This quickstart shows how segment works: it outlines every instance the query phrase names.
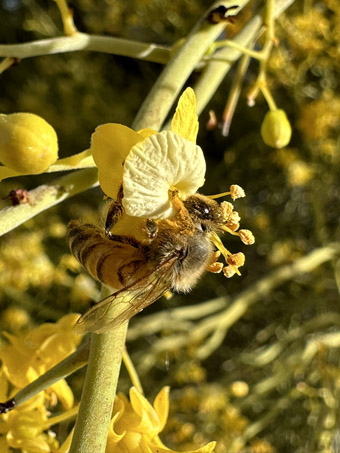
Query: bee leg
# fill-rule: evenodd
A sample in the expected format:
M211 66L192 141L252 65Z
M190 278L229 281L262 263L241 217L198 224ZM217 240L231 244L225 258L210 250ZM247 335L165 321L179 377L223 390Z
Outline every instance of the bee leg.
M106 219L105 224L105 231L106 237L110 238L111 240L112 236L111 230L116 223L122 215L123 211L122 201L123 197L123 186L121 185L118 192L117 196L117 200L113 201L110 206L108 210Z
M146 221L145 230L148 237L148 239L153 240L156 236L158 231L158 227L155 221L151 219L147 219Z
M178 212L177 214L178 218L177 223L178 219L183 225L183 227L182 231L186 231L188 234L192 234L194 232L195 228L194 224L189 214L189 213L185 207L183 201L179 198L177 189L174 189L169 191L172 203Z

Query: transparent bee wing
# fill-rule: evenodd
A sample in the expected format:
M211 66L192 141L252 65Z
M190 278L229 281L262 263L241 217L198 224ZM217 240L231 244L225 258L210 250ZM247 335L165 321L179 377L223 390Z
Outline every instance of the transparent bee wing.
M79 319L74 328L75 332L81 334L88 332L104 333L125 323L132 317L157 300L167 291L171 288L171 278L173 266L178 258L177 256L173 256L164 263L143 277L137 280L131 284L102 300L92 307L83 315Z

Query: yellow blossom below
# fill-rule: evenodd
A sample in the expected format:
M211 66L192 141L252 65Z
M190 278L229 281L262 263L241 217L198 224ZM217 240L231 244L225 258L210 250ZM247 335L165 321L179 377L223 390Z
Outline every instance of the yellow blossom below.
M148 401L134 386L130 390L130 401L122 394L118 394L115 400L113 415L110 425L106 453L168 453L180 453L166 447L159 438L158 435L164 428L168 416L169 404L169 387L164 387L156 397L153 406ZM216 443L211 441L209 444L194 451L188 451L182 453L213 453Z
M163 131L144 140L133 147L127 157L125 162L123 176L124 197L123 204L128 215L149 218L166 218L174 216L176 212L169 198L169 190L175 186L180 192L182 200L195 193L203 183L206 167L204 156L201 148L190 141L171 131Z

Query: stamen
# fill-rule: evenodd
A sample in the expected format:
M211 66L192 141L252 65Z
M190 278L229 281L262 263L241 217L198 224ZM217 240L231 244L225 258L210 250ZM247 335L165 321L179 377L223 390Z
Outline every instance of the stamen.
M210 238L211 240L221 253L226 260L227 260L228 257L232 255L233 254L226 249L218 235L214 232L212 234L211 232Z
M224 192L219 194L213 195L208 195L207 197L211 199L215 199L223 197L231 194L231 192Z
M229 195L230 195L233 201L237 200L236 199L245 197L245 193L243 189L238 185L231 185L230 187L230 191L208 196L208 198L215 199Z
M239 233L230 229L230 228L225 225L222 225L221 228L225 231L235 236L239 236Z

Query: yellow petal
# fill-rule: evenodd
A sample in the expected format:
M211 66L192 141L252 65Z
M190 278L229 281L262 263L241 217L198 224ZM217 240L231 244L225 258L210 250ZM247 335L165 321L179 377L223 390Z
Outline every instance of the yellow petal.
M154 435L159 432L159 419L157 413L145 397L139 393L135 387L131 387L129 394L130 398L131 405L133 409L140 418L139 425L134 429L137 431L142 433L146 433L149 435L153 434Z
M143 138L148 138L150 136L158 133L157 131L149 128L144 128L146 129L142 129L138 131L138 134L142 135Z
M196 98L193 89L189 87L184 91L179 100L177 106L176 111L171 123L171 129L172 131L193 142L196 143L196 140L199 126L196 105Z
M99 171L98 176L100 184L104 193L112 198L116 198L118 188L122 180L123 172L123 163L131 148L137 143L143 139L143 136L122 124L108 123L97 127L95 131L92 135L91 144L91 149L94 159Z
M169 395L170 387L166 386L162 388L162 389L158 394L155 399L154 404L155 411L156 411L160 421L160 433L164 428L168 417L169 407Z
M50 173L60 171L65 171L84 168L90 168L95 166L92 154L91 149L88 149L84 151L68 157L67 158L59 159L54 164L50 166L46 172Z
M181 199L185 199L196 192L201 185L204 178L206 167L204 156L200 147L171 131L164 131L158 134L153 135L134 146L131 150L125 161L123 176L124 197L123 204L128 215L138 217L159 219L172 217L177 213L169 199L169 188L176 187L180 192Z

